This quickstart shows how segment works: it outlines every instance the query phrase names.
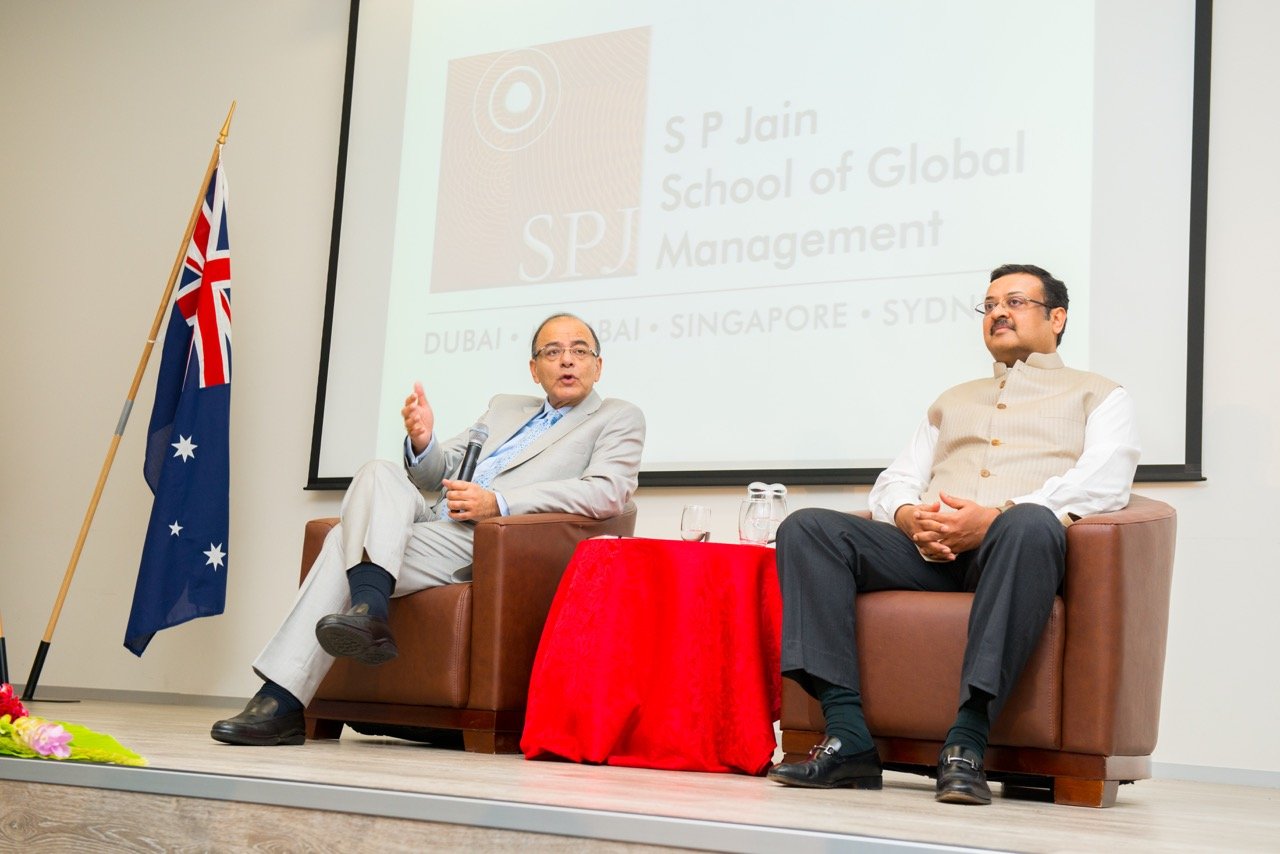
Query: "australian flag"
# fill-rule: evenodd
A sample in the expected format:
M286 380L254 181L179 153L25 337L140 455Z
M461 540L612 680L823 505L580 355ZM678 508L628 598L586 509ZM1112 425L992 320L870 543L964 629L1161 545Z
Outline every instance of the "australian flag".
M220 614L224 610L228 554L229 448L228 444L231 366L230 259L226 214L227 186L220 160L205 193L178 282L177 293L165 336L145 454L144 477L155 496L124 642L125 647L140 657L157 631L200 617Z

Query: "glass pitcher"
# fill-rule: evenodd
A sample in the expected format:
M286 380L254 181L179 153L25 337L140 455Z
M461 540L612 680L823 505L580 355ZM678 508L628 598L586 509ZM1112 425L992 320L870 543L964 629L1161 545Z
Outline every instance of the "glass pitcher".
M748 495L741 503L739 515L739 540L743 543L764 545L769 541L772 506L767 487L759 490L754 482L748 488Z
M748 497L760 497L769 503L769 518L767 538L767 542L772 543L776 541L777 529L788 512L786 497L787 493L787 487L780 483L766 484L762 482L752 482L748 487Z

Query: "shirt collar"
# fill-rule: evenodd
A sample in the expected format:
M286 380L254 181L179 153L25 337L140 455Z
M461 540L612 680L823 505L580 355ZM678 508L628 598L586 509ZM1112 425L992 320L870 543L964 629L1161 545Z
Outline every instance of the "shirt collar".
M1044 370L1049 370L1063 368L1064 364L1058 351L1048 353L1031 353L1024 362L1029 367ZM994 362L993 367L995 377L1002 377L1009 369L1003 362Z
M574 409L573 405L567 405L557 409L551 406L549 400L544 399L542 406L535 418L541 418L548 417L551 412L557 412L562 416L566 415Z

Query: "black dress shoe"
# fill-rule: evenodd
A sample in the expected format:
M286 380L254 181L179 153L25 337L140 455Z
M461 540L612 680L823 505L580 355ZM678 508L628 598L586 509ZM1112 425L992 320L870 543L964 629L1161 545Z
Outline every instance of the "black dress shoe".
M970 748L960 745L949 745L944 748L939 757L935 799L942 802L976 805L990 804L992 797L980 756Z
M367 605L361 604L352 607L340 614L331 614L320 619L316 626L316 635L321 647L329 654L336 657L352 657L367 665L377 665L394 658L398 655L398 650L388 624L385 620L369 615Z
M231 718L217 721L211 728L211 737L218 741L231 744L259 746L294 745L304 743L305 716L301 710L280 714L278 701L274 698L255 695L241 713Z
M767 774L768 779L790 786L814 788L827 788L846 787L860 789L882 789L882 767L875 748L845 757L837 756L841 743L838 738L828 737L820 744L812 748L807 759L796 763L776 765Z

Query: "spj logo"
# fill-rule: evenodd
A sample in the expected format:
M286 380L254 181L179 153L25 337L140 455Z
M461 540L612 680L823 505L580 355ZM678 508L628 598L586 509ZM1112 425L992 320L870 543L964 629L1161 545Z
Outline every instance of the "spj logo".
M476 131L481 140L497 151L513 151L527 148L545 133L554 120L561 98L559 73L552 58L536 48L504 53L487 69L475 91L472 112Z
M649 29L639 28L450 61L448 72L431 286L434 292L514 286L635 275L649 53Z

